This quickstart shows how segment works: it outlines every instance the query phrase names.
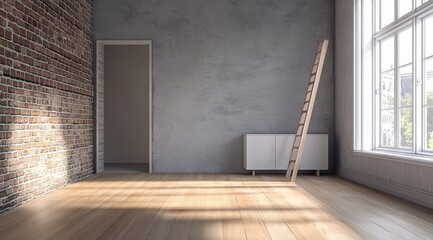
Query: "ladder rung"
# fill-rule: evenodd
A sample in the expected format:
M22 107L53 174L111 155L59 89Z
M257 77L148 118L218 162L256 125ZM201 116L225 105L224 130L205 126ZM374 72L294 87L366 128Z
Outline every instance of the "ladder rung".
M309 83L313 83L314 85L315 80L315 76L317 75L313 74L310 76L310 80Z
M315 62L315 64L318 63L319 63L320 58L320 54L317 54L315 60L314 64Z
M298 127L296 135L300 135L298 134L302 133L303 129L303 125L298 125Z
M317 73L318 65L313 65L313 70L312 71L313 73Z
M304 111L308 110L309 104L309 102L305 103L304 101L303 111Z
M306 118L306 113L302 113L301 115L300 124L303 124L305 122Z
M305 99L305 101L310 101L311 97L311 92L307 92Z

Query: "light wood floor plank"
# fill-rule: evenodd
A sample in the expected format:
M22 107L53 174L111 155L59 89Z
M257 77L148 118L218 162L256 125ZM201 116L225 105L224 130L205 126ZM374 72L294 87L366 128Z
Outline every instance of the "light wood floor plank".
M179 206L176 210L176 216L174 221L169 231L167 239L177 240L185 240L189 239L191 228L193 221L193 211L185 211L185 209L194 209L196 203L194 199L199 193L199 188L194 185L196 184L191 184L180 203L179 202ZM201 174L191 175L190 179L185 180L188 182L201 181L203 177Z
M248 239L255 239L260 240L271 239L271 235L269 233L263 220L260 215L259 210L256 206L252 198L252 194L245 190L247 189L243 181L234 181L232 182L234 189L235 195L237 199L238 204L240 207L240 213L242 220L244 228L245 233Z
M222 180L226 187L224 192L221 197L222 206L223 212L222 210L223 232L223 239L228 240L242 240L246 239L245 231L243 225L238 203L236 198L234 189L231 182L231 175L223 175Z

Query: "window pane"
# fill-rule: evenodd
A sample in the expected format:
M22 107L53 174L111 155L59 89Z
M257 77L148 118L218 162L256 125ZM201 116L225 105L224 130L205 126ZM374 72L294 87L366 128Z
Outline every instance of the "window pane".
M398 62L399 66L405 65L412 62L412 28L410 27L398 33L398 56L399 61Z
M382 146L394 147L394 110L385 110L387 111L382 111L381 118L381 140Z
M381 10L380 13L381 25L380 27L382 28L394 21L394 12L395 7L394 4L394 0L381 0L381 7L380 5Z
M412 108L401 108L400 111L399 122L400 120L400 145L401 147L410 148L412 147L412 142L413 138L412 135L413 131L413 127Z
M398 17L400 17L409 12L412 10L412 0L399 0L398 3Z
M433 58L431 58L425 61L425 82L424 86L425 102L427 104L433 104Z
M425 122L426 130L426 134L425 138L426 142L426 146L428 150L433 150L433 107L430 107L426 109L426 124Z
M394 93L395 95L394 86L394 71L389 71L384 73L383 72L381 79L381 109L386 109L395 107L394 106Z
M400 106L403 107L408 106L412 106L413 83L412 70L412 66L411 64L406 66L399 69L399 73L400 91Z
M393 36L381 41L380 49L381 67L381 71L383 72L394 68L394 36Z
M431 16L425 20L425 29L424 27L425 32L424 37L425 35L425 57L428 57L433 55L433 16Z

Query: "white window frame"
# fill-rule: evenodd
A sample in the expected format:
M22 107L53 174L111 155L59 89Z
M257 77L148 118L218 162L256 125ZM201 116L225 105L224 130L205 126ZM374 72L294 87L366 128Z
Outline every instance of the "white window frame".
M425 2L421 6L421 0L413 1L415 5L411 11L396 20L390 24L379 30L376 20L375 5L379 0L355 0L354 42L354 93L355 97L354 102L354 149L356 153L381 154L401 158L425 161L433 161L433 151L426 150L425 146L420 146L423 142L423 134L425 134L422 117L427 117L422 113L423 109L422 87L415 83L423 79L422 72L423 57L421 55L421 39L420 35L422 26L420 22L422 18L433 13L433 0ZM397 34L399 30L406 28L412 24L413 38L413 46L418 46L413 48L413 58L412 63L414 84L412 88L416 88L413 95L413 148L409 150L394 148L387 149L379 147L380 135L379 125L377 97L376 90L379 89L377 85L381 81L377 80L376 57L376 41L391 34ZM397 18L397 4L394 17ZM400 131L397 125L395 127L396 131ZM394 113L397 118L399 113ZM399 0L395 0L396 5Z

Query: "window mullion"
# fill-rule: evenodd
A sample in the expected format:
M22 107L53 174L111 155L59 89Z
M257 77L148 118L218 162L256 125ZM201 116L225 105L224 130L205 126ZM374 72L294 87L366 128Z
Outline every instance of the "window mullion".
M375 42L374 48L373 65L373 69L374 81L373 85L375 89L374 96L374 115L373 113L374 120L375 128L374 128L376 132L373 134L374 138L374 148L376 149L382 145L382 125L381 121L382 117L381 108L381 98L382 94L381 80L380 75L382 71L381 66L381 53L380 55L381 47L376 39Z
M422 72L423 58L422 49L423 49L422 30L423 28L421 19L416 18L412 21L414 21L414 50L413 54L414 64L414 92L415 90L414 99L414 129L414 149L415 153L420 153L423 147L422 144L423 135L422 104Z
M382 107L381 102L381 98L383 94L383 91L381 86L382 84L381 74L382 70L381 61L381 56L380 52L382 48L380 44L379 46L380 47L375 49L375 56L377 60L377 64L380 66L375 65L374 75L375 77L375 85L376 89L379 89L379 93L378 95L375 91L374 97L375 95L375 105L374 103L375 109L375 123L377 124L375 129L376 129L375 139L377 139L377 143L376 141L374 147L377 148L381 146L382 144L382 113L381 109ZM376 46L378 46L378 41L374 41L376 42Z
M394 0L394 19L393 23L395 23L398 18L398 11L399 5L398 1L399 2L398 0Z
M399 83L398 76L398 41L399 41L397 33L394 33L394 146L395 148L399 148L399 141L400 137L399 130L399 113L398 115L399 109L398 105L399 101L399 89L400 87L398 83Z
M381 9L380 6L380 0L374 0L372 4L373 8L372 11L374 23L373 24L373 34L378 31L380 30L381 22L381 20L379 14ZM362 0L361 1L362 3Z

